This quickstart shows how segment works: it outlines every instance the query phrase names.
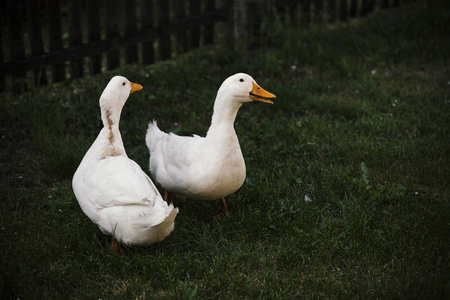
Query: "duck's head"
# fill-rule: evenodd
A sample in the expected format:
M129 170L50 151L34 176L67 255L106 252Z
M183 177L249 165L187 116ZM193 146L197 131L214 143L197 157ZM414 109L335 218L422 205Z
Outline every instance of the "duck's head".
M130 82L128 79L122 76L114 76L110 81L104 90L100 98L100 105L105 108L118 107L123 107L130 94L143 88L141 85Z
M276 96L260 87L256 82L250 75L243 73L238 73L227 78L222 84L218 93L225 92L230 96L236 101L241 103L250 102L254 100L263 102L273 104L271 99L276 98Z

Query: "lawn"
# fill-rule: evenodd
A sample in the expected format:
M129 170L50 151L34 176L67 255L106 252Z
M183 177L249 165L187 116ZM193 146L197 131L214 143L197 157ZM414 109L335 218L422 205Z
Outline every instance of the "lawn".
M450 297L450 25L450 4L443 1L411 1L400 8L376 12L367 18L339 24L300 29L289 21L269 12L265 15L261 37L248 39L248 51L231 52L220 46L203 48L193 53L147 67L129 66L113 72L48 86L19 95L1 94L0 159L1 196L0 225L0 298L11 299L292 299L350 299L442 299ZM71 179L79 163L101 128L99 96L111 77L118 74L144 86L143 90L130 96L122 113L120 128L128 155L148 173L148 153L144 140L148 121L156 119L161 129L185 135L207 133L216 92L224 79L237 72L245 72L253 76L260 86L277 95L274 106L258 102L246 104L239 110L235 125L247 166L247 178L241 189L227 198L230 218L213 219L219 203L171 198L179 209L174 232L162 242L148 247L127 247L121 256L110 249L110 237L103 234L82 212L72 192Z

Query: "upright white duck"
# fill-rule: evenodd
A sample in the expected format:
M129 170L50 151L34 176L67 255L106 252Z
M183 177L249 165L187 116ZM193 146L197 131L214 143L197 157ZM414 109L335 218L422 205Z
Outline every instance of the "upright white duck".
M205 138L195 135L190 137L164 133L157 126L156 121L150 122L146 136L146 141L150 154L149 168L153 178L164 188L164 197L167 203L170 192L183 197L204 200L221 200L221 211L217 217L223 214L229 215L225 200L225 196L235 192L242 186L246 176L246 170L245 163L234 127L235 117L242 104L254 100L272 104L271 98L275 98L275 95L266 91L259 86L251 76L243 73L238 73L226 79L219 89L215 101L211 124Z
M72 185L76 197L84 213L106 234L112 235L112 248L120 254L123 250L119 244L148 245L163 240L174 228L174 221L179 209L164 201L152 181L133 160L129 159L125 151L119 128L120 115L123 107L130 93L141 90L142 86L131 82L121 76L115 76L110 81L100 97L101 118L104 126L95 141L85 155L73 177Z

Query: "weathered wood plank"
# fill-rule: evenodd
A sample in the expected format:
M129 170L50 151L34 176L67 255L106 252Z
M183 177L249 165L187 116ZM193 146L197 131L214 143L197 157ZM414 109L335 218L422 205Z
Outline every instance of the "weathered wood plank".
M323 19L324 12L323 1L324 0L315 0L314 3L314 18L315 22L319 24L322 23Z
M77 0L68 0L67 3L68 20L69 42L69 46L77 46L82 45L82 34L81 17L81 13L80 2ZM83 59L79 59L70 61L70 74L71 78L77 78L83 76ZM35 0L31 2L36 2Z
M328 21L331 23L336 22L336 0L330 0L328 3Z
M154 14L153 4L153 0L141 0L142 16L142 30L151 30L154 26L154 19L153 12ZM154 42L155 41L151 40L142 44L142 64L147 65L154 63L155 59Z
M177 52L180 53L184 53L188 51L189 50L188 37L188 33L186 30L181 32L176 35L177 45ZM185 0L174 0L174 12L175 20L180 21L186 19L186 9Z
M41 18L40 14L39 1L26 1L26 6L28 21L28 27L30 43L31 51L31 55L39 55L44 53L43 39L42 34L42 25ZM42 86L47 84L47 78L46 69L42 68L33 71L34 79L34 86Z
M158 19L158 26L164 26L170 23L169 1L165 0L158 0L158 13L157 11ZM171 56L170 35L166 34L164 34L160 37L159 42L159 55L161 60L165 60L171 58Z
M6 3L6 10L8 17L9 41L10 51L10 55L12 62L26 58L25 57L25 46L24 42L23 21L23 17L21 7L21 2L14 0L7 0ZM27 88L26 75L26 70L23 70L22 72L14 74L12 78L13 87L13 91L18 93Z
M25 71L32 70L79 58L86 57L99 54L104 52L117 50L129 46L154 40L163 35L167 36L204 25L220 21L224 21L227 17L227 13L226 9L218 9L218 10L200 15L195 17L188 17L183 20L173 22L167 25L137 32L128 36L122 36L112 39L107 39L94 42L76 47L72 47L17 61L9 63L5 63L0 70L0 76L19 74Z
M348 1L346 0L340 0L339 5L339 9L340 13L339 16L339 20L342 22L346 22L348 19Z
M206 26L205 25L204 34L204 43L205 45L210 44L212 44L214 41L214 23ZM214 10L216 7L215 0L206 0L205 7L205 12L207 12L214 11Z
M126 5L125 9L125 34L131 34L137 31L136 13L136 9L135 0L127 0L125 4ZM125 59L127 64L132 64L137 63L139 59L138 54L137 45L133 45L126 48L125 55Z
M2 18L2 14L0 14L0 64L1 66L4 62L3 53L3 33L2 22L3 22ZM0 92L1 92L5 91L6 85L5 77L4 76L0 76Z
M99 4L98 0L87 0L88 34L88 43L94 43L100 41L101 35L100 21ZM91 71L93 74L97 74L101 73L101 53L94 55L90 56L92 65L91 66Z
M357 16L358 4L358 0L351 0L350 4L350 8L349 15L351 17L355 17Z
M240 48L245 48L245 42L248 33L247 28L248 23L247 21L246 4L246 0L228 0L227 2L228 12L228 17L227 19L230 43L229 44L234 51Z
M366 16L368 13L368 0L362 0L361 3L361 8L360 15L362 16Z
M174 19L178 21L180 21L186 18L186 9L185 0L173 0L174 14ZM183 53L187 52L189 48L188 47L187 31L182 31L176 35L177 47L177 49L176 49L178 53Z
M301 21L302 25L306 27L310 26L311 18L311 2L309 1L305 1L301 3ZM293 8L292 11L295 11ZM293 21L295 21L294 19Z
M60 0L47 0L48 21L49 41L49 47L50 51L55 51L63 49L62 28L61 19L60 4ZM66 76L64 63L59 63L52 66L52 81L56 82L64 80Z
M199 47L200 45L200 27L191 30L190 35L190 49L194 49ZM200 0L190 0L190 17L197 16L200 14L201 4Z
M106 5L106 39L113 39L119 37L118 14L118 9L119 11L117 0L108 0L108 5ZM120 50L115 50L107 52L106 57L107 70L112 70L120 67Z

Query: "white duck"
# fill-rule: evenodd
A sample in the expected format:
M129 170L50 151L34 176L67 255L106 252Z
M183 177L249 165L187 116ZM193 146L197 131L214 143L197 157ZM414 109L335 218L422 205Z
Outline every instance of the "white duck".
M226 79L218 90L214 105L214 110L210 127L205 137L194 135L190 137L164 133L157 126L156 121L150 122L146 136L146 141L150 154L149 168L152 176L164 188L164 197L167 202L169 193L173 193L183 197L204 200L215 200L220 199L222 208L218 218L223 212L227 217L229 214L224 197L239 189L245 180L246 172L245 163L234 127L235 117L242 104L254 100L272 104L271 98L275 98L275 95L266 91L259 86L251 76L243 73L238 73Z
M101 118L104 126L97 138L85 155L73 177L72 185L76 197L83 211L94 223L98 225L102 232L113 236L112 243L113 249L120 254L123 250L118 243L141 245L148 245L163 240L174 228L174 220L179 210L164 201L152 181L133 160L129 159L125 151L119 128L120 114L129 94L142 89L140 85L132 83L122 76L115 76L110 81L100 97Z

